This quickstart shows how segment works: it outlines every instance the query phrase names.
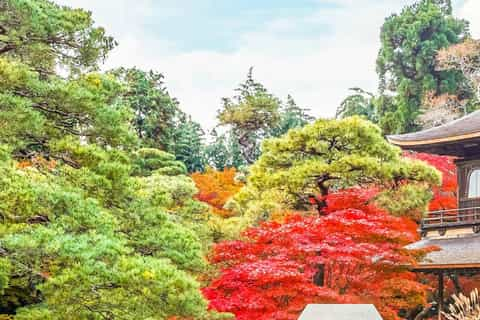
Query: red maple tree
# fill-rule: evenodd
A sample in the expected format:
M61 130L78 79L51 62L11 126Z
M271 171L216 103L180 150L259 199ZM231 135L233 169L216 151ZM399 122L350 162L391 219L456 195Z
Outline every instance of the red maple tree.
M350 189L328 196L328 215L322 217L293 214L282 223L268 222L246 231L243 240L224 242L216 245L211 260L222 272L203 292L210 301L210 308L220 311L233 313L238 320L256 319L283 320L296 319L307 303L351 302L374 303L386 319L397 319L398 310L412 308L425 303L425 287L414 280L416 276L406 270L404 266L414 262L418 253L404 249L404 245L417 239L416 224L405 218L396 218L375 207L370 200L373 191L362 192L358 189Z
M433 198L429 205L429 210L432 211L452 209L457 208L457 180L456 167L454 161L454 157L443 156L424 153L406 152L405 151L404 156L410 158L423 161L434 167L442 173L442 186L433 188Z

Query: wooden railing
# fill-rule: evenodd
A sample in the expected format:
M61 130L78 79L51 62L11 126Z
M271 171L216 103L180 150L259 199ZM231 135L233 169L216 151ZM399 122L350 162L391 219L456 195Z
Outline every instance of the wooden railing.
M430 229L435 229L439 230L442 229L455 228L467 226L480 226L480 207L473 207L469 208L465 208L445 210L435 211L426 213L426 218L422 219L421 226L422 231L427 231Z

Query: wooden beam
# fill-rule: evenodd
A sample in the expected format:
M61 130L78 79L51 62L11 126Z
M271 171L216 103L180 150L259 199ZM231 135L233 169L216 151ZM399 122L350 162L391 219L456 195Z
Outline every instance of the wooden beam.
M469 263L465 264L426 264L422 265L422 264L412 267L411 270L421 272L425 270L425 271L432 270L447 270L468 269L480 269L480 263Z

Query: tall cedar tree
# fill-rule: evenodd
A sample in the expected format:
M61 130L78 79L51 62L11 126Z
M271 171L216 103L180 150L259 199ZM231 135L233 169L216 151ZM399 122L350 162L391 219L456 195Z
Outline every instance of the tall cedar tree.
M124 87L123 97L126 104L131 109L134 116L132 120L132 124L135 131L142 144L146 147L162 149L167 151L173 143L173 132L176 125L177 118L181 112L178 107L178 102L170 96L164 84L164 78L162 74L152 71L148 72L134 68L130 69L120 68L110 72Z
M176 100L170 96L164 83L163 74L152 71L148 72L134 68L128 69L120 68L109 72L123 85L122 92L122 101L133 114L132 125L142 146L148 148L157 148L174 154L177 159L185 163L189 172L204 171L204 151L203 138L204 134L199 124L195 122L180 109Z
M419 113L424 95L427 91L432 91L436 94L451 93L461 89L464 78L460 72L453 70L439 70L435 68L435 58L438 50L460 42L468 35L468 22L453 17L450 0L420 0L416 3L405 7L400 14L394 14L387 18L381 30L381 47L377 59L377 69L380 79L380 90L382 94L396 93L394 104L378 105L379 123L385 133L409 132L416 129L416 119Z
M239 168L245 165L245 162L240 152L240 147L232 132L228 132L219 134L216 129L213 129L210 134L212 140L205 148L205 161L210 166L220 171L224 170L226 168Z

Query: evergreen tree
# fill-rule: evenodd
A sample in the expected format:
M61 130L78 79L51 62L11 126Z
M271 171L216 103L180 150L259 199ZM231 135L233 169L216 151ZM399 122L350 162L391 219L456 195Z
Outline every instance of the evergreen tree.
M389 144L382 136L378 127L358 117L351 117L341 120L319 120L300 129L293 129L280 138L269 139L264 142L262 156L251 166L246 186L235 197L236 207L245 215L254 221L268 218L272 212L291 209L293 210L306 209L314 202L321 215L326 206L325 198L331 191L358 185L368 186L377 185L388 186L382 207L388 207L392 205L387 199L397 198L402 199L402 195L408 194L407 199L419 207L426 206L429 199L427 190L429 186L425 182L433 184L440 182L439 173L420 162L402 159L400 149ZM403 208L411 208L405 202Z
M152 71L146 72L135 68L131 69L120 68L110 72L124 85L123 95L123 101L133 113L132 125L142 146L149 148L157 148L176 155L176 159L184 162L189 172L204 171L204 150L203 139L204 133L201 126L180 110L178 102L170 96L164 84L162 74Z
M122 96L125 104L130 108L133 114L132 124L135 131L143 146L153 148L158 148L169 152L174 143L174 136L179 116L182 114L178 107L178 102L170 96L164 84L162 74L152 71L148 72L134 68L130 69L121 68L111 71L112 75L123 84L124 88Z
M218 134L217 130L213 129L210 134L212 140L206 147L205 151L206 159L209 165L214 168L220 171L225 169L229 167L230 161L230 156L227 144L227 139L225 134Z
M356 115L361 116L370 121L377 123L377 107L375 103L375 96L371 93L364 90L360 88L352 88L353 93L343 100L336 112L336 118L340 119Z
M175 128L173 142L169 150L175 155L177 159L184 162L189 172L194 172L203 171L205 168L205 158L204 133L200 125L192 120L190 116L182 115L178 124Z
M0 56L15 57L44 74L53 74L57 65L75 71L97 69L98 61L105 58L107 54L116 44L113 38L106 35L103 28L93 26L93 21L89 12L60 6L51 1L39 0L1 0L0 5L1 20L0 29Z
M206 146L205 151L205 155L207 163L212 167L220 171L224 170L226 168L240 168L246 164L242 156L238 142L232 132L227 132L219 135L215 129L211 132L212 141Z
M223 98L223 105L218 114L218 118L221 125L230 127L233 135L239 144L241 153L243 158L247 164L254 163L260 152L260 141L264 138L268 136L271 129L279 124L280 118L279 112L280 102L277 98L270 94L262 84L254 80L251 67L247 76L247 80L236 89L239 94L232 99L228 98Z
M416 129L416 120L423 100L424 94L428 91L432 91L436 94L451 93L462 87L463 77L457 70L436 70L435 65L435 57L438 50L460 42L468 33L468 22L453 17L450 0L420 0L415 4L405 7L400 14L394 14L387 18L381 30L381 47L377 59L377 69L380 79L380 91L382 95L395 92L394 105L380 106L378 111L379 123L386 133L393 132L408 132Z
M183 164L176 161L175 156L156 149L137 149L138 143L132 125L134 116L123 95L125 83L119 83L110 75L83 72L97 66L114 42L111 38L105 37L103 29L94 27L88 12L58 6L47 0L6 0L0 2L0 214L0 311L21 320L102 319L134 319L211 318L195 277L205 268L203 255L208 243L208 235L204 230L208 207L192 198L197 191ZM59 66L76 72L65 79L54 72Z
M291 129L301 127L314 120L314 118L308 114L309 110L298 106L291 95L288 95L285 103L282 103L279 111L280 115L280 120L278 124L271 129L269 136L273 137L277 137L281 136L285 134Z

